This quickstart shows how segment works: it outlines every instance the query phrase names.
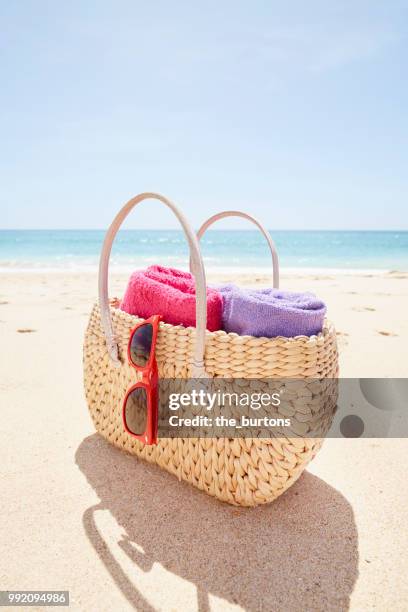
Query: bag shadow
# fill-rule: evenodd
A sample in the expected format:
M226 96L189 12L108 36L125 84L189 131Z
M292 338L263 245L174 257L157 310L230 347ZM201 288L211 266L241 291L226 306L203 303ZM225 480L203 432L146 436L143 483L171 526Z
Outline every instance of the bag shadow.
M85 510L83 517L84 528L93 547L117 586L135 609L150 611L155 609L124 571L96 525L95 512L107 509L125 532L118 544L140 571L149 572L154 563L159 563L170 572L192 583L197 588L197 607L202 612L210 609L209 594L248 610L298 611L335 609L339 611L348 610L350 597L358 575L358 535L351 506L339 492L317 477L307 472L283 495L271 504L250 508L238 508L224 504L186 484L154 465L148 464L113 447L96 433L83 440L76 452L76 463L100 499L100 503Z

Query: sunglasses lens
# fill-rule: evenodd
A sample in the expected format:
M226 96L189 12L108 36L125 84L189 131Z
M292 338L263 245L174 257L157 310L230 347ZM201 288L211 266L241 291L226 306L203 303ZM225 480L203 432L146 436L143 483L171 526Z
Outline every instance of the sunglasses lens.
M153 327L149 322L136 330L133 335L130 348L130 355L133 362L136 366L144 367L147 363L149 359L152 345Z
M147 396L146 391L143 387L138 387L131 392L127 397L124 414L126 425L130 432L137 435L141 435L146 431L147 425L147 416L148 412L147 405Z

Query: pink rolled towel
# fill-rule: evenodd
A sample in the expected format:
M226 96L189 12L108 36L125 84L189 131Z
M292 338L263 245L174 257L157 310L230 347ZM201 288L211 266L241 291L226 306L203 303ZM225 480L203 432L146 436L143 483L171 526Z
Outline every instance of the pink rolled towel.
M147 318L154 314L160 314L165 322L175 325L196 326L196 306L195 283L194 279L190 273L160 266L151 266L144 271L135 271L130 278L123 298L120 304L120 309L128 313L142 317ZM207 329L212 332L221 329L222 323L222 295L215 289L207 288Z

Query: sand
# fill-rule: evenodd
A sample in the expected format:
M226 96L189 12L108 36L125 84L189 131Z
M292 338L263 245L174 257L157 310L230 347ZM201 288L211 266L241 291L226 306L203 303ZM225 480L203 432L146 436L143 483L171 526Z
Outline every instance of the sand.
M9 274L0 274L1 386L1 456L0 589L69 589L72 609L90 612L138 610L271 610L275 611L366 610L408 610L408 532L406 525L408 486L406 463L408 441L404 439L329 440L299 481L275 503L249 510L226 506L155 468L112 448L94 432L82 391L82 338L96 290L96 278L89 274ZM393 273L378 275L283 276L282 286L294 289L313 289L326 301L338 331L342 376L369 377L408 377L407 349L408 329L408 274ZM111 295L121 295L126 280L120 276L111 278ZM267 280L261 275L241 280L252 283Z

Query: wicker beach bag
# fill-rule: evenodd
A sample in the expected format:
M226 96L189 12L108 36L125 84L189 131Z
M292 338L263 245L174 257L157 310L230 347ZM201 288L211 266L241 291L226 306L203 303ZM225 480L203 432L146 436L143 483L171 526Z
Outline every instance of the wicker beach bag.
M198 239L181 212L172 202L159 194L143 193L130 200L117 215L107 232L101 254L99 272L99 303L94 305L84 338L84 386L90 413L97 431L114 445L145 460L156 464L183 480L219 499L234 505L253 506L272 501L294 483L321 446L322 438L306 436L316 419L313 385L316 379L332 379L338 376L338 360L335 329L326 321L322 332L315 336L260 338L239 335L222 331L210 332L206 330L206 280ZM121 412L123 398L128 388L135 380L135 371L127 363L127 345L131 329L141 320L110 305L108 294L108 267L112 243L123 221L131 210L144 199L156 199L168 206L181 223L190 249L190 266L196 285L196 328L160 323L156 349L156 356L160 377L181 379L208 377L254 379L281 377L310 380L312 389L306 402L304 397L294 397L290 405L285 405L285 417L289 413L300 428L296 436L276 438L160 438L157 445L147 447L124 431ZM276 251L268 233L255 221L267 239L272 252L274 271L274 285L278 287L278 268ZM235 214L253 220L248 214L231 211L210 218L199 230L199 236L218 218Z

